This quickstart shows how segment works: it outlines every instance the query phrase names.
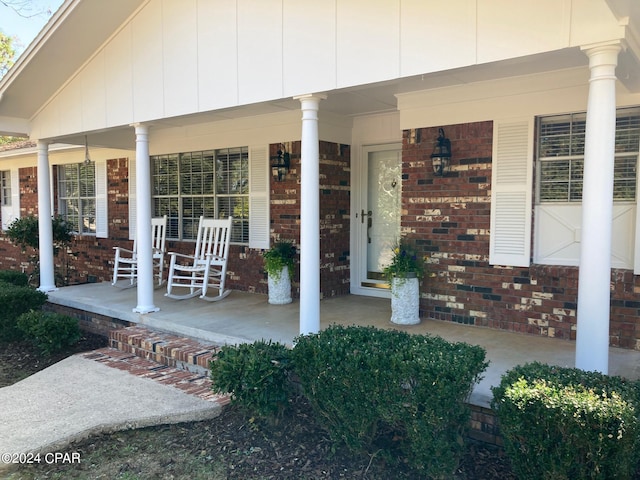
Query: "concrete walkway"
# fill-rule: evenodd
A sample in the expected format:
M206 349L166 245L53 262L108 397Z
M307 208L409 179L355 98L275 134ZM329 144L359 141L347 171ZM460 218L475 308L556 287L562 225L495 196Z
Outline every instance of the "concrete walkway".
M56 452L68 453L68 443L85 438L93 434L162 424L209 419L219 415L226 398L209 394L207 399L186 392L169 384L168 377L177 376L184 382L203 376L161 366L161 376L153 375L151 366L145 375L131 375L132 365L128 364L107 366L91 352L70 357L15 384L0 389L0 471L9 467L7 454ZM208 384L202 388L210 392ZM136 362L146 362L143 358Z

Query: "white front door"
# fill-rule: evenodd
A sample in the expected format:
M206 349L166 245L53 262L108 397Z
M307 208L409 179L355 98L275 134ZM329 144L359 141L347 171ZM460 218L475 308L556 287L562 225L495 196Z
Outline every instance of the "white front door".
M393 247L400 238L401 194L402 184L401 144L389 144L364 147L360 176L360 189L356 214L356 226L357 248L355 266L358 272L356 279L357 285L352 288L352 292L371 296L388 296L388 285L382 274L384 267L389 264Z

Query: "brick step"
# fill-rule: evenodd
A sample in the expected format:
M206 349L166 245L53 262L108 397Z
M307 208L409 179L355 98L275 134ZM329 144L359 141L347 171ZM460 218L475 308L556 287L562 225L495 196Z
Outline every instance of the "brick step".
M119 369L142 378L147 378L156 382L179 389L188 394L193 395L208 401L216 402L223 406L229 403L229 395L214 393L211 388L211 381L208 373L194 372L172 367L125 352L109 347L80 354L85 358L101 363L109 367Z
M132 326L121 329L111 331L109 335L109 347L117 350L126 353L170 367L208 376L209 370L209 362L213 354L219 350L220 346L201 343L193 339L155 331L139 326Z

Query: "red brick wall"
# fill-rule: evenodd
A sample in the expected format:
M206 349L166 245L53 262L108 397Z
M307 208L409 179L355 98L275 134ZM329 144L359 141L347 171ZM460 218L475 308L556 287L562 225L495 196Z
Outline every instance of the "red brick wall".
M321 141L319 146L320 174L320 245L321 251L320 265L321 291L323 297L330 297L349 293L349 240L350 182L350 146ZM271 188L271 234L273 239L292 240L299 248L300 236L300 175L301 171L300 156L300 141L287 143L286 148L291 155L291 167L288 175L280 183L272 179ZM293 283L294 296L299 295L299 268L297 265ZM270 145L270 155L275 156L281 145Z
M578 273L577 267L534 265L528 268L496 266L489 265L490 193L491 185L492 122L480 122L472 124L445 126L445 133L452 143L453 160L452 171L447 177L434 177L430 157L438 132L436 127L403 131L403 204L402 227L404 232L415 239L418 246L429 257L429 267L434 277L423 280L421 307L423 316L443 320L565 339L575 339ZM640 281L630 270L613 270L612 275L612 300L610 345L640 349Z
M321 141L320 147L321 200L321 288L323 296L331 296L349 293L349 147ZM76 236L70 246L71 255L60 254L56 260L57 285L74 284L99 281L110 281L113 267L113 247L117 245L131 247L133 242L129 240L128 201L128 158L107 160L109 224L109 240L88 236ZM286 146L292 157L291 171L282 182L271 181L272 237L292 240L299 245L300 203L300 142L292 142ZM228 267L228 288L267 294L267 283L260 251L242 246L232 245ZM20 168L21 215L37 214L37 167ZM0 269L20 269L22 264L29 273L31 269L27 261L35 252L22 253L4 237L0 235ZM167 250L192 254L194 246L192 242L177 242L167 241ZM299 294L299 272L295 271L293 295ZM271 154L275 155L280 145L271 145Z

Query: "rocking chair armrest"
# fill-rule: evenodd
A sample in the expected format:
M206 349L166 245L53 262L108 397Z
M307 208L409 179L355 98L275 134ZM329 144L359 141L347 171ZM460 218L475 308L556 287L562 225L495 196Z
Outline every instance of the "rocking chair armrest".
M117 246L113 247L113 249L117 251L124 252L132 254L136 253L135 252L131 250L127 249L123 247Z
M185 258L194 259L194 256L190 255L183 254L176 252L168 252L167 255L172 256Z

